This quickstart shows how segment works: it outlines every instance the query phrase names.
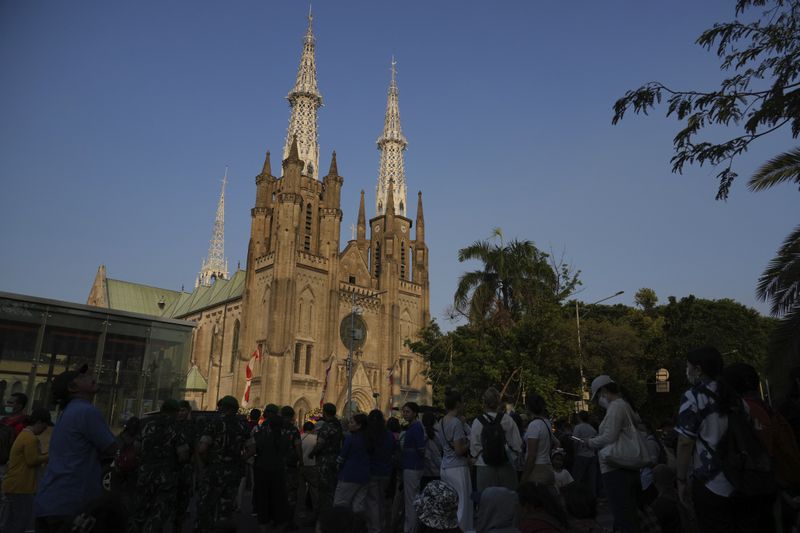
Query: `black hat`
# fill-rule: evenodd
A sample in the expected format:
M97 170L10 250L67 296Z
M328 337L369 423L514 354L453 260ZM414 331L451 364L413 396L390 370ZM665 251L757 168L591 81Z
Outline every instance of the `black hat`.
M88 364L84 364L76 370L72 370L66 371L54 377L52 383L51 390L53 400L56 401L66 400L69 396L69 385L80 375L85 374L88 370Z

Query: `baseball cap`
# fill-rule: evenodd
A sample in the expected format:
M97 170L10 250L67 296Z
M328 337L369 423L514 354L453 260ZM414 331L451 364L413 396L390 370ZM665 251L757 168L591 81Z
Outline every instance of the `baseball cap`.
M615 383L608 375L600 375L593 380L591 384L591 399L590 401L594 402L599 389L607 385Z
M69 385L80 375L87 373L88 369L88 364L84 364L76 370L68 370L54 377L51 386L51 394L54 401L66 400L69 396Z

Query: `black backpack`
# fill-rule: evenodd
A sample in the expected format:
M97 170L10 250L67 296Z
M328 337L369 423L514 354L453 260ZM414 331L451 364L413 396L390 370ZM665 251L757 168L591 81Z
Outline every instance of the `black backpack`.
M492 419L485 415L480 415L478 419L482 425L481 437L482 455L484 463L489 466L501 466L508 463L508 457L506 453L506 441L505 432L501 425L503 413L499 413Z
M772 460L756 434L754 426L741 401L736 401L727 415L728 427L715 450L698 435L699 439L711 454L713 463L734 487L736 494L746 497L773 496L778 491L774 474ZM718 401L718 396L712 391L706 388L702 391Z

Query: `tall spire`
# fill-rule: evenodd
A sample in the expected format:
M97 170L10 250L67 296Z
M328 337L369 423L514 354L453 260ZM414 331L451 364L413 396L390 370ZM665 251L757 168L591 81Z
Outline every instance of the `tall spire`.
M360 242L364 242L366 239L366 222L365 213L364 192L362 189L360 195L360 200L358 216L357 221L357 240Z
M299 147L299 157L304 163L304 174L316 179L318 175L319 159L319 150L317 126L317 110L322 104L322 97L317 87L315 55L315 41L313 31L313 16L309 7L308 25L295 84L287 96L291 109L288 129L284 147L283 158L286 159L289 154L293 137L297 135Z
M394 185L393 195L394 199L395 213L406 216L406 190L403 155L408 143L401 130L396 75L396 62L392 56L391 71L391 80L388 92L384 126L382 134L377 141L378 148L381 152L376 199L376 213L379 215L383 213L387 204L387 190L389 183L393 181Z
M418 193L418 204L416 216L416 240L419 242L424 242L424 217L423 208L422 193L420 190Z
M212 236L207 257L203 262L195 286L209 286L219 279L228 279L228 274L227 261L224 256L224 198L227 181L228 168L226 165L225 174L222 183L222 187L217 209Z
M265 160L262 169L262 175L270 176L271 174L271 158L270 151L268 150L266 151Z

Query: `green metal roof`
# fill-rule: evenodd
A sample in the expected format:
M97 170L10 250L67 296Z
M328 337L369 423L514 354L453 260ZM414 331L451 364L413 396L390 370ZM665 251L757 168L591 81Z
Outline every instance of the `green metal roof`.
M180 292L108 278L107 283L109 308L148 315L163 316L163 310L180 297ZM163 301L163 307L158 306Z
M196 365L193 365L187 374L185 384L184 390L189 391L201 391L205 392L207 389L207 380L202 375Z
M107 279L109 308L170 318L183 317L207 308L212 307L233 299L241 298L243 293L246 274L245 270L237 270L231 279L219 279L210 287L202 286L197 288L190 293L178 291L173 291L119 280ZM164 304L163 309L157 305L163 299Z

